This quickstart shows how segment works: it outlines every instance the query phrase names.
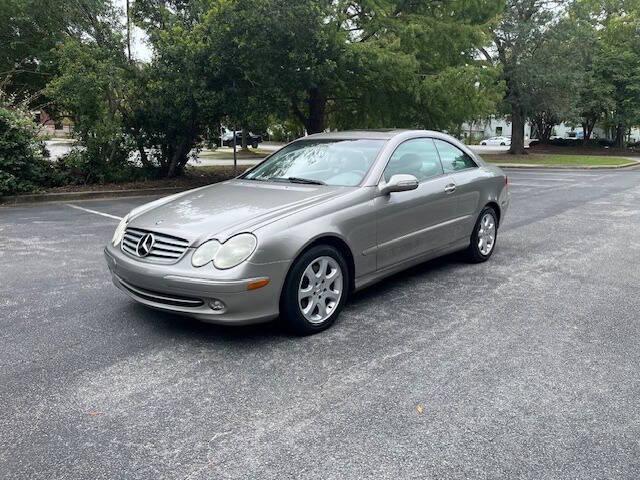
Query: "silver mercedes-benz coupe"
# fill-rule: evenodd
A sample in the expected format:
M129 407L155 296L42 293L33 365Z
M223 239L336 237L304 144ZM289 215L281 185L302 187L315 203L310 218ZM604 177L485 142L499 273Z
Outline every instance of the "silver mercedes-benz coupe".
M495 250L498 228L509 205L508 179L500 169L485 162L453 137L433 131L388 130L326 133L308 136L289 144L237 178L164 198L134 209L120 223L104 252L116 286L135 300L148 306L220 324L244 324L280 318L294 331L303 335L320 331L332 325L351 293L415 264L456 251L464 251L470 262L485 262Z

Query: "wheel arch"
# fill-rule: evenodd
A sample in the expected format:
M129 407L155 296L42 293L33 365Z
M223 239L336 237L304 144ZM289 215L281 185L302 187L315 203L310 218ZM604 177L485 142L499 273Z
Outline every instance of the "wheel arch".
M497 218L498 227L500 226L501 218L501 211L499 206L498 203L494 201L490 201L485 205L485 209L487 207L491 207L496 212Z
M314 247L320 245L328 245L337 249L344 257L347 264L349 276L349 293L353 292L355 285L355 260L351 249L345 240L338 236L333 234L323 234L311 240L299 250L291 263L292 266L302 254Z

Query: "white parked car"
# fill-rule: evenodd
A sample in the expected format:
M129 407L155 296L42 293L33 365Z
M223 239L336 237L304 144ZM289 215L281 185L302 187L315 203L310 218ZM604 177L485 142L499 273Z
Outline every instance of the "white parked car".
M481 141L479 145L486 146L510 146L511 142L511 138L504 136L495 136Z

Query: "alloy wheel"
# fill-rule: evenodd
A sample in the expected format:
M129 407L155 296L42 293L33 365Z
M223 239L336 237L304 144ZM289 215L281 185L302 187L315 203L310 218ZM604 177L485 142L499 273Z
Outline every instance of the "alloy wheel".
M298 289L298 305L302 314L310 323L317 324L325 322L334 312L339 303L343 293L343 276L341 268L337 261L329 256L321 256L310 262L303 272Z
M480 227L478 231L478 248L482 255L486 256L490 254L495 244L496 232L495 218L489 213L485 213L482 218L480 223Z

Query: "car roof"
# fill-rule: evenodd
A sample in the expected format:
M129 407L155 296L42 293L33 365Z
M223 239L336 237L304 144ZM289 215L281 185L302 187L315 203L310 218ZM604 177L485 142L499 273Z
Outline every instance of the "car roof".
M403 134L414 133L423 135L427 133L436 135L440 134L438 132L423 130L395 129L369 129L365 130L338 131L314 134L302 138L299 140L312 139L318 139L337 140L341 139L345 140L358 139L375 139L388 140L396 136Z

